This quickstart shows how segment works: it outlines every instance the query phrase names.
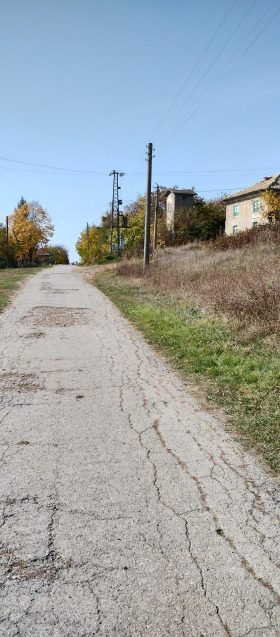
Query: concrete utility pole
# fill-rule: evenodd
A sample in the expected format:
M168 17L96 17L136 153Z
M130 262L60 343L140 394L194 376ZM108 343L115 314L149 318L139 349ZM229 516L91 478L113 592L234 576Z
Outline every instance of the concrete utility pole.
M157 226L158 216L159 196L159 186L160 185L156 184L157 187L156 192L156 202L155 207L154 222L154 226L153 245L153 251L157 250L156 249L157 241Z
M8 235L9 227L9 223L8 216L6 216L6 266L8 269L9 265L9 233Z
M111 217L110 234L110 254L112 254L113 250L113 228L114 210L114 198L112 198L111 209Z
M147 179L146 202L145 229L144 240L144 261L143 265L144 269L149 265L150 241L150 220L151 198L151 190L152 168L153 144L149 142L148 147L148 155L147 162L148 160L147 171Z
M117 244L118 256L122 255L121 254L120 239L120 212L119 207L122 203L122 201L119 197L119 191L120 187L118 184L118 180L119 176L124 176L124 173L113 170L109 175L109 176L113 175L113 192L111 212L111 222L110 245L110 250L112 255L113 249L113 237L114 219L116 216L117 240Z

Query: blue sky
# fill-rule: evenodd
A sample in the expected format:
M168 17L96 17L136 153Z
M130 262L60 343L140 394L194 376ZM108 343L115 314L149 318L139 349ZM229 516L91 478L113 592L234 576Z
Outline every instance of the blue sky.
M0 222L12 212L21 196L28 200L37 200L49 213L56 227L53 242L62 243L69 249L71 261L76 259L75 242L87 222L99 224L100 216L109 208L112 191L112 179L108 173L114 169L124 172L121 194L124 206L146 191L146 143L154 143L153 181L165 186L194 187L201 196L212 198L223 192L232 192L280 171L278 114L280 99L279 73L280 51L279 39L280 17L280 0L127 0L0 0L1 100L0 171L1 175L0 202Z

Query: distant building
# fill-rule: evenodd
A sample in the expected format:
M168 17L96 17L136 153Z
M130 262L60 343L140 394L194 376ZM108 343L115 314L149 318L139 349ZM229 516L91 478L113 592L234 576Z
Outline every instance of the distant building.
M276 191L280 192L280 173L270 177L264 177L263 180L255 184L233 194L225 197L226 207L226 216L225 235L235 235L238 231L243 231L262 224L267 223L267 219L263 218L262 212L265 208L265 204L261 202L261 196L263 192L269 188Z
M174 189L167 189L165 193L166 201L166 221L167 229L173 232L175 225L176 218L176 214L179 210L186 209L193 209L193 202L195 193L193 189L186 189L182 190Z
M46 252L42 249L40 248L36 250L35 257L37 259L39 263L49 263L49 253Z

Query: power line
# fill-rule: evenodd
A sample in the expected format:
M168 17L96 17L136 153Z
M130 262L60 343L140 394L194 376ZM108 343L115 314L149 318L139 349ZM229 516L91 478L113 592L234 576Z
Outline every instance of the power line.
M180 90L174 99L171 105L168 109L166 113L158 125L152 137L156 140L156 135L159 130L173 108L186 87L189 81L201 62L221 28L237 1L238 0L233 0L232 4L219 25L214 34L203 51L195 65L192 69Z
M80 172L74 173L58 172L39 170L26 169L20 168L16 168L0 166L0 170L4 170L21 172L26 173L32 173L46 175L51 175L69 177L91 177L108 176L108 173L86 173Z
M257 2L257 0L253 0L253 1L249 8L245 12L245 13L237 25L232 32L230 36L219 50L213 59L208 66L206 70L201 77L190 93L180 106L177 113L173 117L169 123L169 127L175 121L182 110L185 106L191 99L194 94L217 61L244 21L249 13ZM196 111L194 111L189 118L190 119L194 115Z
M237 187L236 185L235 187L227 188L223 187L218 189L202 190L198 189L198 190L200 193L215 192L219 192L232 191L233 189L237 191L241 190L243 188L239 186Z
M228 59L218 73L210 83L204 90L194 104L198 103L198 105L192 113L186 118L184 118L180 125L160 147L159 150L161 150L176 135L197 112L199 110L201 98L206 94L209 90L221 73L240 49L246 41L250 35L255 29L265 16L270 10L273 5L275 4L276 0L274 0L269 7L243 40L232 55ZM254 43L262 34L277 15L280 11L280 7L273 15L250 43L247 48L243 51L239 57L230 68L226 75L226 77L233 67L243 56L250 48ZM225 76L216 84L215 88L224 80Z
M20 160L10 159L11 158L0 157L0 160L9 162L16 163L44 168L55 170L65 171L73 173L81 173L100 176L98 175L107 175L107 173L105 173L90 171L76 169L64 168L60 167L41 164L28 162Z
M214 174L218 173L222 174L235 173L264 172L271 172L277 170L273 168L268 169L268 167L262 168L258 168L253 168L229 169L206 169L195 171L196 170L190 171L175 170L173 171L158 171L154 172L154 176L185 175L202 176L205 174L213 173ZM7 170L23 172L29 172L37 174L49 174L59 176L69 176L68 173L61 173L42 171L35 171L26 169L16 168L12 168L0 166L0 170ZM108 172L102 173L95 173L93 172L89 174L82 171L78 172L76 176L104 176L108 177ZM127 171L125 174L130 177L136 177L146 175L146 172L131 172Z

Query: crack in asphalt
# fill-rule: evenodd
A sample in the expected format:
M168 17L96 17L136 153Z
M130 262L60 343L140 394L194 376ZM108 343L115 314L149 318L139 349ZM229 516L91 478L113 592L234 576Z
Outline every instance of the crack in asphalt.
M2 404L6 410L0 421L7 431L0 461L2 470L15 457L31 466L33 455L42 448L42 458L54 457L55 463L51 465L52 481L46 484L43 497L39 491L18 495L14 489L7 489L1 503L3 507L2 529L10 529L10 523L30 503L35 520L40 510L43 517L42 527L47 537L45 555L21 560L19 550L9 549L9 536L1 547L0 556L9 565L5 567L6 579L0 583L2 593L9 595L9 587L28 585L30 595L26 609L14 623L12 610L7 621L19 637L25 637L22 623L27 617L36 624L35 593L31 585L37 581L36 590L48 597L50 613L59 635L67 637L76 634L77 611L73 610L74 623L60 627L62 609L53 602L53 591L59 591L59 601L66 595L69 582L82 587L84 597L94 608L95 617L89 629L80 625L77 633L82 637L113 634L162 637L172 634L162 626L158 634L156 624L151 634L148 618L135 630L129 625L119 625L114 617L108 634L107 617L112 610L106 605L106 598L120 612L115 600L122 604L121 613L126 613L126 600L137 585L134 562L129 563L115 555L114 540L120 540L120 549L126 561L131 551L143 547L143 558L150 555L164 565L158 577L163 580L166 567L168 575L166 582L154 581L167 587L171 572L172 604L176 609L171 630L174 635L189 637L237 636L235 625L247 610L246 586L252 599L253 615L238 633L241 637L261 635L261 631L270 631L271 637L280 636L276 610L280 600L276 576L280 563L275 557L280 517L277 511L279 492L267 479L255 474L252 461L241 451L239 460L228 434L222 433L212 416L205 414L137 333L100 293L80 285L72 291L79 294L82 288L83 297L77 296L78 309L88 309L92 322L88 327L89 341L83 340L78 354L70 327L66 339L62 329L56 331L61 349L49 356L50 370L42 364L39 379L44 381L44 399L38 400L30 386L23 396L14 391L5 394ZM107 417L111 422L112 439L110 452L114 451L116 429L122 436L122 424L130 434L122 440L127 445L110 465L108 482L100 493L90 489L96 485L84 484L85 476L92 475L95 481L102 480L102 468L106 454L99 459L98 455L110 432L109 427L103 432L92 413L92 429L85 430L83 424L84 406L91 395L100 390L113 402ZM220 589L213 580L197 538L197 529L201 530L205 513L211 524L205 533L206 542L214 538L223 556L233 557L244 577L244 587L239 590L238 608L230 607L230 595L238 590L238 582L232 582L225 599L219 599ZM118 476L118 464L121 460L133 487L133 471L130 456L141 459L141 478L147 490L142 499L147 512L121 509L117 500L126 501L117 489L111 497L112 511L98 508L96 497L105 497L113 474ZM58 416L58 428L51 431L52 438L36 439L25 433L10 442L11 424L24 407L43 411L50 403ZM61 544L61 529L65 514L73 523L74 547L87 524L96 523L95 553L87 556ZM21 375L28 374L39 363L28 348L47 347L51 327L47 327L43 339L21 340ZM72 448L66 438L56 436L67 405L74 412L78 402L81 416ZM70 485L75 496L75 479L81 502L62 497L62 476L60 462L69 453L69 463L75 459L76 445L78 456L73 470L74 482ZM5 355L5 373L16 374L19 362L11 356L14 333L2 350ZM61 354L73 345L78 361L54 370L56 360L69 360ZM172 544L174 538L182 550L183 570L192 565L195 593L179 566L181 555ZM196 630L189 625L190 605L193 596L198 599L198 622ZM93 494L92 505L83 509L83 488ZM87 455L87 440L94 440L89 448L95 464L91 475ZM92 368L88 361L93 354L99 369L88 383ZM265 562L256 568L254 561L257 547L261 558L267 558L270 570ZM28 315L28 308L22 305L15 320ZM122 522L127 522L128 536L122 538ZM72 383L71 378L82 371L81 382ZM189 500L183 489L190 486L193 500ZM137 536L130 535L130 523L138 529ZM31 331L20 322L21 336ZM85 397L84 401L72 401L77 392ZM199 617L200 612L208 619L209 630ZM89 290L94 299L94 311L88 300ZM28 446L16 446L27 436ZM258 623L255 617L258 608L263 611ZM57 385L47 377L56 375L59 379ZM176 535L168 538L168 524ZM45 311L36 297L42 317ZM99 526L104 529L102 537L98 535ZM132 596L131 621L135 602ZM82 468L80 485L77 471ZM91 351L90 338L95 342ZM54 292L58 292L59 278Z

